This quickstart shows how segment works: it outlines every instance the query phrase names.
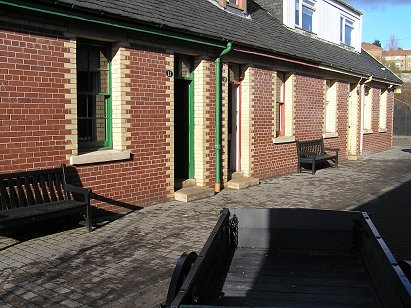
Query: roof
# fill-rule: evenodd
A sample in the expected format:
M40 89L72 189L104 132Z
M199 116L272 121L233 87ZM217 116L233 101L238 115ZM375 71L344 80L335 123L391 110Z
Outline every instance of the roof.
M356 9L344 1L340 0L334 0L337 2L345 6L351 10L361 15L362 15L364 14L360 11Z
M151 25L156 27L213 39L220 41L232 41L235 46L245 46L311 62L317 64L363 75L372 75L376 78L395 83L401 83L400 79L388 69L383 70L381 64L365 52L358 53L324 41L301 34L284 26L281 22L277 20L252 0L248 0L248 10L251 18L245 18L225 11L210 1L206 0L195 1L191 0L65 0L54 1L47 0L52 5L65 6L67 10L78 9L84 9L95 12L108 18L120 18Z
M411 50L390 50L386 51L383 51L383 56L406 56L411 55Z
M383 49L383 48L370 43L365 43L364 41L361 45L362 49L369 51L369 50L376 51L381 51L382 53Z

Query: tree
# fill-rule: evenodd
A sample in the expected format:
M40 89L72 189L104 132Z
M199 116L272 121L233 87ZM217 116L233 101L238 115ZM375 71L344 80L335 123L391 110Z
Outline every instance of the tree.
M399 42L398 38L395 35L391 35L389 38L386 49L389 50L398 50L399 48Z
M373 43L372 44L376 46L381 47L381 41L379 39L375 39Z

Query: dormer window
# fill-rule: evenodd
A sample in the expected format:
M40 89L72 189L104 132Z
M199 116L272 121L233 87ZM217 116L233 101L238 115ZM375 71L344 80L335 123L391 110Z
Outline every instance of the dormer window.
M245 13L247 12L247 0L219 0L218 2L222 7L227 8L227 7L237 9Z
M340 42L348 46L351 46L352 44L352 33L354 29L354 21L351 20L343 16L341 16L340 19Z
M301 28L306 31L313 32L313 18L315 10L315 1L311 0L295 0L295 25L300 28Z

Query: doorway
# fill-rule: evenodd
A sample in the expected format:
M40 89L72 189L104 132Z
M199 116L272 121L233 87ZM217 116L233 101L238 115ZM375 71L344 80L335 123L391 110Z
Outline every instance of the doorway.
M183 180L194 178L194 100L193 61L191 57L177 55L175 59L174 101L174 178Z
M347 144L348 148L348 156L357 156L357 142L358 120L358 100L357 85L351 85L350 88L348 107L348 140Z
M241 100L240 93L241 86L239 82L229 82L228 97L229 101L228 110L228 150L229 172L232 173L240 170L240 104Z

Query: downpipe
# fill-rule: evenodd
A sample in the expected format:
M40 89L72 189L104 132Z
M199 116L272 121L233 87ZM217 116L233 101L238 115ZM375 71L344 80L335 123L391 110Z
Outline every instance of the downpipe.
M215 193L221 192L221 163L222 159L221 154L222 149L221 142L221 128L222 124L221 121L222 115L221 117L222 95L222 81L221 58L225 55L232 51L233 45L232 47L232 42L228 42L226 48L220 53L219 57L215 60L216 72L216 115L215 119L216 123L215 132L215 136L216 140L215 145L216 165L215 184Z

